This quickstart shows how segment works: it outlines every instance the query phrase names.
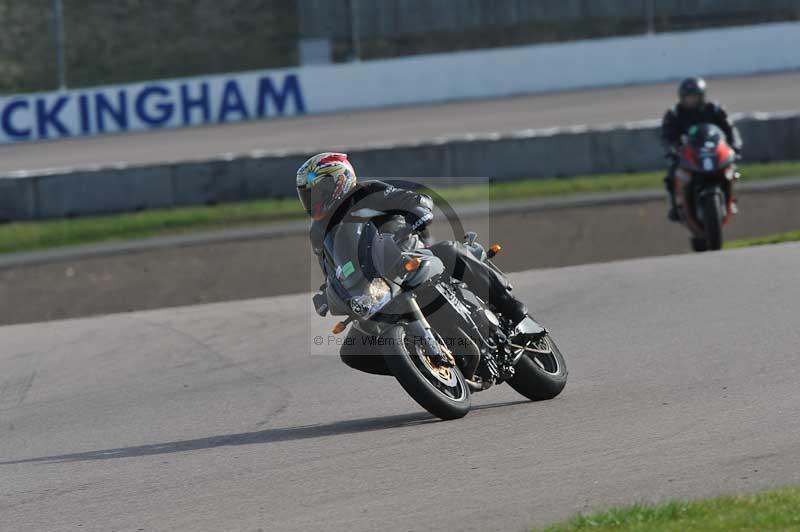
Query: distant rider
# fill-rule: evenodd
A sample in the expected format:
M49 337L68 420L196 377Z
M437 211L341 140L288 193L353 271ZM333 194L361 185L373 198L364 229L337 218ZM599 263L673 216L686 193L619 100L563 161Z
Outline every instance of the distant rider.
M380 231L394 233L410 225L423 242L429 239L427 228L433 218L433 203L430 197L374 180L358 182L355 171L344 153L319 153L304 163L297 172L296 185L299 198L306 211L313 219L310 231L310 238L313 251L317 256L323 272L327 277L326 265L322 255L325 236L349 214L358 211L361 217L368 216ZM428 246L432 253L442 260L447 271L470 286L471 290L485 299L493 309L515 325L527 316L526 306L511 295L508 281L474 256L463 243L450 241L443 241ZM350 366L358 361L344 360Z
M662 123L661 136L667 151L666 157L669 161L668 173L664 180L670 201L669 220L679 221L675 198L675 174L680 160L678 149L682 142L682 138L692 126L702 123L709 123L718 126L724 133L727 141L738 155L742 148L742 141L738 131L725 110L719 103L706 101L706 83L704 79L699 77L685 78L680 84L678 90L679 102L665 113Z

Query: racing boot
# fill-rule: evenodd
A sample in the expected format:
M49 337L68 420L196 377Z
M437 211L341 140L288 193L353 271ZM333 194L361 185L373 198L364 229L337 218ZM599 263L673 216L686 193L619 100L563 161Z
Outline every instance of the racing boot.
M674 182L671 175L667 175L664 179L665 188L668 193L668 210L667 217L669 221L673 222L677 222L680 220L675 198Z
M679 216L677 208L674 204L670 206L667 215L668 220L672 222L678 222L679 220Z

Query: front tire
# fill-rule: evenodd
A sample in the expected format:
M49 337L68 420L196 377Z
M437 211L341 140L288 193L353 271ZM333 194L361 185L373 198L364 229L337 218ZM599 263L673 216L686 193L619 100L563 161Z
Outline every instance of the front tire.
M445 368L432 365L431 361L425 357L424 348L421 343L408 337L403 326L394 326L383 335L386 340L384 358L387 366L404 389L418 404L435 416L445 420L461 418L469 412L471 404L470 390L459 368L455 366Z
M522 395L533 401L549 400L559 395L566 385L568 373L564 358L555 343L549 335L545 335L534 347L541 353L530 353L526 352L514 367L516 372L513 377L507 381L512 388Z
M708 250L708 245L707 241L703 238L691 237L690 241L693 251L698 252L704 252Z
M703 222L705 227L707 244L709 250L720 250L722 246L722 226L723 216L720 194L708 194L703 199Z

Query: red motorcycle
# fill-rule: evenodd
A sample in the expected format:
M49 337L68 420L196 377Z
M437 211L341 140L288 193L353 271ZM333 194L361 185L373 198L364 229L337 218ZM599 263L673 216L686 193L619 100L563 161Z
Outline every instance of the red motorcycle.
M716 126L711 124L701 124L691 127L679 151L680 159L675 181L676 202L681 222L690 230L692 249L697 252L721 249L723 241L722 229L729 221L732 215L738 212L734 195L734 183L739 177L735 163L737 156L735 152L726 141L724 133Z

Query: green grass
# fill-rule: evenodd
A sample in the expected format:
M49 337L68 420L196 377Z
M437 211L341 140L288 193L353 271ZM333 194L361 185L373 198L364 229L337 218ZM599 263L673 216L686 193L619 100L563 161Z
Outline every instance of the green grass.
M689 502L677 501L658 505L638 504L584 516L580 515L562 524L552 525L541 530L548 532L692 532L781 531L800 530L800 488L786 488L752 495L730 496Z
M292 198L282 200L270 199L203 207L190 207L148 211L137 213L48 221L0 224L0 253L6 253L77 245L105 241L123 240L215 228L227 228L300 218L304 215L297 201ZM461 204L485 200L497 201L637 190L658 189L662 187L663 172L584 176L568 178L527 180L481 185L471 185L437 189L438 193L451 204ZM748 181L800 175L800 162L773 163L742 165L741 170Z
M12 223L0 225L0 253L5 253L68 246L105 241L124 240L166 234L173 234L201 229L233 227L303 217L304 213L295 199L275 200L275 199L200 207L189 207L147 211L136 213L35 222Z
M800 241L800 231L791 231L787 232L764 236L737 240L725 243L724 247L727 249L732 249L781 243L788 242L793 242Z

